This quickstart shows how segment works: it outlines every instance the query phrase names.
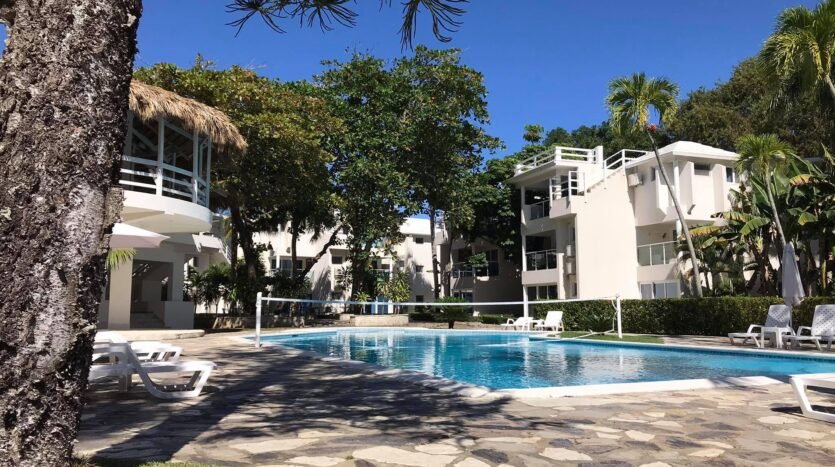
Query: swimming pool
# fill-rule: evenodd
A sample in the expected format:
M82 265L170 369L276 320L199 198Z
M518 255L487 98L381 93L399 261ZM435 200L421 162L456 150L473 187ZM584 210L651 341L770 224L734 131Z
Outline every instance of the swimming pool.
M794 374L835 373L835 359L798 355L697 348L685 348L644 344L624 344L571 340L558 341L538 339L526 333L504 332L386 329L352 329L345 330L264 336L261 341L315 352L329 356L362 361L386 367L410 370L493 389L515 389L699 379L716 379L752 376L783 377Z

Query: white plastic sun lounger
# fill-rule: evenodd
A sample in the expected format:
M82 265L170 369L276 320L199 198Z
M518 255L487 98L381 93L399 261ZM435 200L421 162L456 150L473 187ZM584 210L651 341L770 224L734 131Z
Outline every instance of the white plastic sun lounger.
M141 361L173 361L178 360L182 352L182 348L174 345L157 341L138 341L128 342L121 334L111 331L101 331L96 334L95 343L100 344L108 343L129 344L133 350ZM97 361L95 357L93 361Z
M162 399L177 399L198 397L215 367L215 363L208 361L191 360L167 361L141 361L129 344L119 343L96 344L93 355L106 356L115 363L91 366L89 380L93 380L108 377L119 377L121 389L126 390L130 387L133 373L138 374L145 388L152 396ZM160 373L193 373L187 384L161 384L151 380L151 375Z
M824 305L819 305L815 307L812 326L802 326L798 328L796 335L785 337L786 343L791 343L792 348L798 348L801 343L808 342L815 344L818 350L822 350L821 341L827 342L827 350L831 350L833 336L835 336L835 305L828 304ZM809 331L808 335L803 334L804 331Z
M563 315L563 311L548 311L545 318L544 322L536 324L535 329L540 330L546 330L551 329L556 332L563 330L564 332L564 326L562 321Z
M515 329L515 324L516 320L514 319L509 318L505 323L500 324L501 327L511 329Z
M762 328L784 328L790 330L792 309L789 305L771 305L769 308L765 325L759 325L751 324L746 332L729 333L728 337L732 345L736 344L735 339L743 339L742 345L745 345L749 340L753 340L757 347L762 347L764 343L757 339L762 336Z
M809 387L821 388L826 389L835 390L835 374L811 377L799 376L793 376L790 380L804 416L814 419L831 423L835 423L835 413L822 412L814 409L809 400L807 392Z
M514 330L530 330L534 323L532 318L528 317L519 317L514 323Z

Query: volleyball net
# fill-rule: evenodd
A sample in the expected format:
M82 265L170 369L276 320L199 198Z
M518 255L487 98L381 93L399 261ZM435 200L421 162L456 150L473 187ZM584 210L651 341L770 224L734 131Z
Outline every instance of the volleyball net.
M541 330L557 331L552 327L555 316L548 323L548 311L561 312L562 331L572 331L572 338L580 338L603 334L616 334L618 338L622 338L622 315L620 295L577 299L553 299L529 301L467 302L396 302L379 300L369 301L300 299L296 298L270 297L258 292L256 304L255 331L255 346L260 347L261 341L262 319L265 314L280 314L291 308L299 310L305 309L320 313L340 314L347 313L362 315L387 315L412 313L417 311L461 317L465 314L473 320L486 315L509 317L520 324L516 327L504 326L511 329L532 331ZM564 309L560 306L579 302L595 302L593 307L568 306ZM516 321L520 318L526 318L521 321Z

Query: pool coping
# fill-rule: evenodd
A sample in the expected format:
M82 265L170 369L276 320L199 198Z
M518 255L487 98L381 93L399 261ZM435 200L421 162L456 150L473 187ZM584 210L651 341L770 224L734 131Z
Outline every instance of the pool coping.
M672 380L624 383L616 383L525 388L494 389L412 370L397 369L362 361L324 355L314 351L302 350L272 342L262 342L261 346L278 348L290 355L365 369L375 375L393 377L426 387L466 397L479 398L545 399L551 398L609 395L632 393L644 393L737 387L755 387L787 383L788 378L801 375L786 375L786 381L766 376L753 376ZM414 327L334 327L326 329L316 328L294 329L268 332L260 337L288 334L311 334L344 331L372 330L437 331L459 333L525 333L537 340L557 341L566 340L576 340L580 344L659 348L726 353L745 353L775 356L774 353L791 358L835 360L835 354L809 354L793 350L748 348L728 349L716 346L584 340L573 338L563 339L547 337L547 333L531 331L513 331L482 329L463 330ZM253 345L254 334L228 336L229 339ZM808 377L832 377L833 373L802 374Z

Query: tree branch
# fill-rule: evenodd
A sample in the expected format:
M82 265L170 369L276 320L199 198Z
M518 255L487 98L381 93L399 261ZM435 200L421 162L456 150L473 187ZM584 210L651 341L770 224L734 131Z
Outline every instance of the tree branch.
M300 277L306 276L321 257L325 255L330 247L335 245L339 242L338 238L338 234L342 232L342 226L338 226L332 233L329 238L327 242L323 245L322 249L313 257L313 261L308 262Z
M3 24L10 28L13 24L15 15L15 0L0 0L0 24Z

